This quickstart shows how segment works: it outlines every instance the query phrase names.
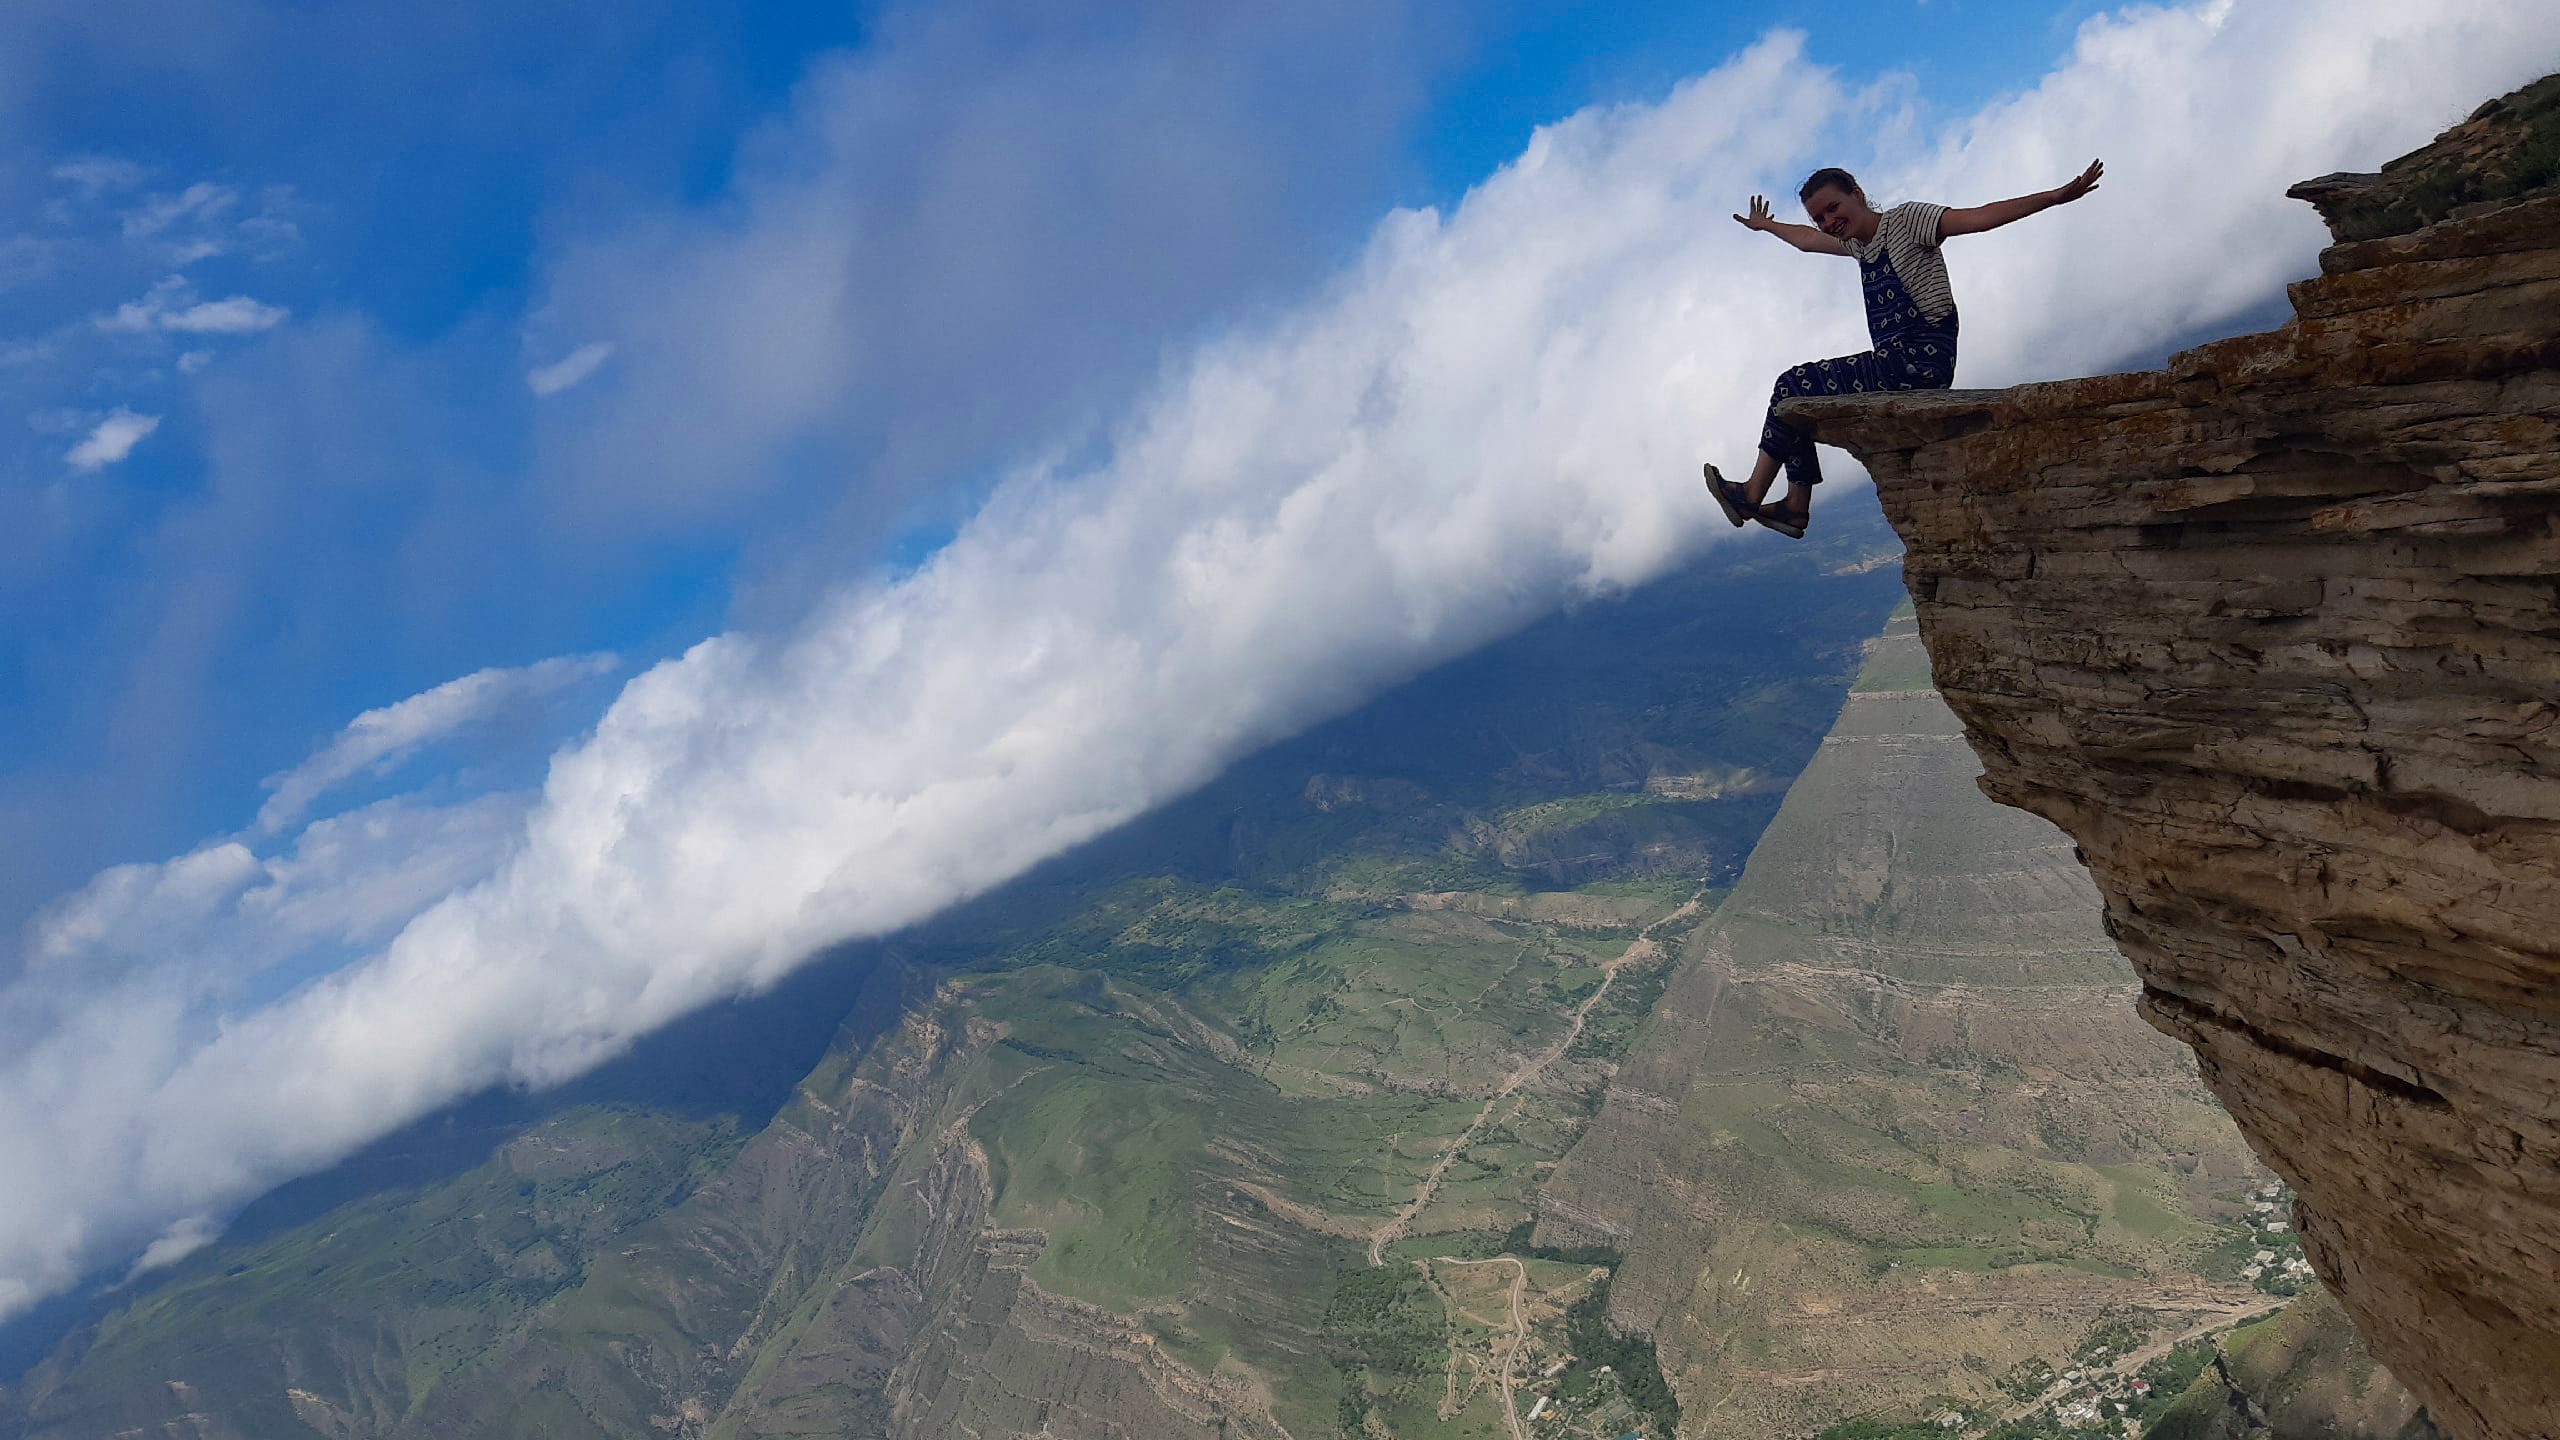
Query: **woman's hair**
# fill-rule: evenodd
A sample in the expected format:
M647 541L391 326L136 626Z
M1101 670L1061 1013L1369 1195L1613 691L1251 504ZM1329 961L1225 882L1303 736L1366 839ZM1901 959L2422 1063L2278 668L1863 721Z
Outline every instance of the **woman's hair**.
M1863 191L1853 176L1843 168L1825 167L1814 171L1799 188L1799 202L1808 200L1813 193L1824 188L1837 188L1848 194L1863 196Z

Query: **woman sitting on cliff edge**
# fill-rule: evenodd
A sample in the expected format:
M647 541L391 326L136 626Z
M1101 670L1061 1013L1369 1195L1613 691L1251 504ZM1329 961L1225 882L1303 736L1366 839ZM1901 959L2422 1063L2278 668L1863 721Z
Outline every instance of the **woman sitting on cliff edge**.
M1943 239L1991 230L2080 197L2097 187L2103 167L2095 160L2080 176L2056 189L1966 209L1909 201L1878 213L1850 173L1836 167L1816 170L1798 191L1813 226L1775 221L1765 196L1753 195L1749 214L1732 217L1746 227L1775 235L1804 252L1850 256L1859 260L1872 349L1861 354L1797 365L1776 381L1753 473L1743 486L1725 480L1713 464L1705 465L1706 483L1729 520L1739 528L1752 518L1793 538L1802 538L1809 521L1811 488L1822 479L1812 440L1777 419L1776 404L1791 397L1950 387L1957 351L1957 312L1940 248ZM1762 503L1781 466L1789 479L1788 493L1777 506Z

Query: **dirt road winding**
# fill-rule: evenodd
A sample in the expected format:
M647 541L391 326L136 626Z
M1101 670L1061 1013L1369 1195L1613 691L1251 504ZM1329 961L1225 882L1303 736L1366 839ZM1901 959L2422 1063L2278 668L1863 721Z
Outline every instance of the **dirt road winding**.
M1517 1360L1528 1334L1524 1303L1527 1274L1525 1263L1516 1257L1506 1256L1483 1259L1466 1259L1444 1256L1435 1258L1435 1263L1463 1265L1511 1265L1515 1272L1509 1295L1512 1336L1498 1369L1496 1378L1507 1425L1513 1440L1527 1440L1528 1431L1517 1410L1515 1396Z
M1373 1232L1367 1253L1371 1266L1383 1264L1385 1248L1403 1236L1413 1219L1429 1204L1454 1160L1481 1134L1501 1105L1564 1056L1581 1034L1590 1013L1606 995L1621 971L1631 964L1652 960L1659 951L1654 936L1658 930L1695 915L1707 891L1703 886L1682 905L1646 926L1623 952L1603 965L1601 983L1575 1007L1565 1032L1545 1050L1525 1060L1505 1077L1470 1124L1446 1145L1422 1179L1413 1197Z

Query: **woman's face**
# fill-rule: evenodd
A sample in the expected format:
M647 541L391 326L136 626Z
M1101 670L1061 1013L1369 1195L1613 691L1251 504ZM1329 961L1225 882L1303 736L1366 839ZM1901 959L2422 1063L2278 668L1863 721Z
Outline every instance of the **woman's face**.
M1872 214L1862 195L1833 186L1824 186L1803 199L1808 213L1816 227L1836 239L1862 238L1866 223Z

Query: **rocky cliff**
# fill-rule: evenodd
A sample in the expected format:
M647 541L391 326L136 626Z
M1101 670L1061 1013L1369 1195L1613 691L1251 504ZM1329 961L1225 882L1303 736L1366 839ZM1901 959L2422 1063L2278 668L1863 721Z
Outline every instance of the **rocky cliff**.
M1905 573L1940 687L1984 764L1987 793L2052 820L2075 838L2104 898L2106 926L2142 977L2141 1014L2195 1049L2204 1075L2264 1157L2295 1186L2306 1249L2374 1347L2451 1432L2478 1440L2560 1436L2560 200L2550 190L2560 82L2543 81L2377 176L2332 176L2302 188L2340 230L2282 329L2189 350L2163 370L2021 387L1804 402L1799 419L1864 458L1909 553Z

